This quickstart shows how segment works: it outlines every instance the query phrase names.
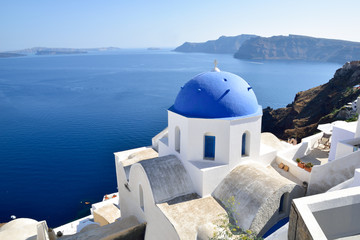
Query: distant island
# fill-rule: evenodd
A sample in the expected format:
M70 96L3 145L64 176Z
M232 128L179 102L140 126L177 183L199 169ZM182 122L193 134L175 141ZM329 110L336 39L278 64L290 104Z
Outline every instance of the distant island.
M223 36L216 40L213 40L201 43L192 43L186 42L180 46L174 49L174 51L183 52L225 53L228 54L234 54L234 57L239 59L254 60L292 60L311 61L344 63L346 62L360 59L360 43L348 41L331 39L317 38L297 35L265 37L244 34L233 37L227 37Z
M186 42L180 46L174 49L174 51L179 52L200 52L207 53L230 54L234 54L244 42L255 37L259 37L255 35L243 34L242 35L234 36L226 37L228 36L222 36L216 40L210 40L206 42L202 43L196 43Z
M147 48L147 50L161 50L161 48L155 47L151 47Z
M5 58L18 57L25 56L27 55L15 53L4 52L0 52L0 58Z
M66 50L67 49L63 49L61 50L39 50L34 54L39 55L55 55L72 54L85 54L88 52L86 51L76 49L72 49Z
M121 48L111 47L91 48L79 48L81 49L75 48L56 48L36 47L32 47L34 48L30 48L19 50L4 52L0 52L0 58L11 57L25 56L29 54L42 55L52 55L71 54L85 54L92 51L115 51L120 49Z

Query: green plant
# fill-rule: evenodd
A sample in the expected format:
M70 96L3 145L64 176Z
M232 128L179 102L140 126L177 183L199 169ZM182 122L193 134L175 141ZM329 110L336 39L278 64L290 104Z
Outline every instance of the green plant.
M358 120L358 118L359 114L356 113L355 115L345 120L347 122L353 122Z
M348 96L354 92L354 88L350 87L347 87L344 94L346 96Z
M238 214L235 210L235 205L241 203L235 203L235 196L231 196L225 203L225 208L227 213L219 215L219 219L215 223L216 225L214 233L210 240L262 240L262 238L256 236L256 234L250 230L243 231L237 224L238 222L233 215Z
M334 108L330 114L336 115L335 114L340 111L340 109Z
M314 166L311 162L309 162L305 164L305 167L310 168Z
M296 158L296 162L299 163L301 162L300 158Z

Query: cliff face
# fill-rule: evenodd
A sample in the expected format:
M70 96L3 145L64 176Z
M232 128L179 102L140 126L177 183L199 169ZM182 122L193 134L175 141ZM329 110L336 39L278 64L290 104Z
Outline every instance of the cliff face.
M234 55L235 58L241 59L264 60L301 60L310 61L333 62L343 63L348 61L360 59L360 43L340 40L316 38L312 37L293 35L287 36L276 36L268 38L260 37L250 39L242 44L238 51Z
M234 54L245 41L252 38L257 37L256 35L252 35L242 34L242 35L230 37L222 36L218 39L216 40L212 40L202 43L194 43L186 42L182 45L173 50L175 51L180 52L196 52L211 53L230 54Z
M331 80L327 83L311 89L297 93L293 102L286 107L277 109L266 108L263 112L263 119L262 132L271 132L281 139L285 139L294 137L299 139L311 135L315 133L318 124L326 123L345 118L339 109L349 102L354 101L360 94L360 90L353 87L360 83L360 61L355 61L345 64L342 68L338 69Z

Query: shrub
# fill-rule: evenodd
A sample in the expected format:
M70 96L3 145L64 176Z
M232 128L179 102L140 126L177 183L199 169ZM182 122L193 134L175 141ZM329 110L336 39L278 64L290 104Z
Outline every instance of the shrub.
M355 115L350 118L349 118L344 121L349 122L353 122L358 120L358 114L356 113Z
M311 162L309 162L305 164L305 167L310 168L314 166Z

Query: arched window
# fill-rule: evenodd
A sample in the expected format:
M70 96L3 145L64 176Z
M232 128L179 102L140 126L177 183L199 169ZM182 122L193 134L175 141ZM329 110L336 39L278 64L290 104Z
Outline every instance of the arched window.
M279 214L285 213L287 209L288 205L288 201L289 193L287 193L289 192L285 193L281 196L279 206Z
M206 134L204 137L204 159L209 160L214 160L215 156L215 136L210 135Z
M244 132L246 133L243 133L242 138L241 155L244 156L249 156L249 151L250 149L249 145L250 139L250 134L248 132Z
M181 128L177 127L175 129L175 150L180 153L181 138L181 134L180 129Z
M139 185L139 196L140 206L143 211L144 211L144 203L143 190L141 185Z

